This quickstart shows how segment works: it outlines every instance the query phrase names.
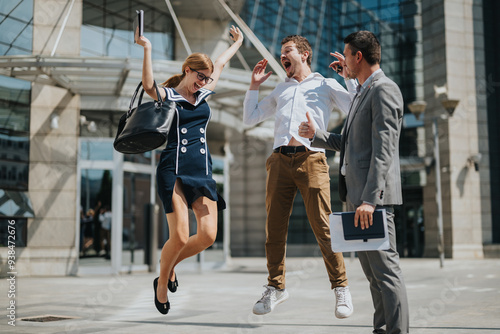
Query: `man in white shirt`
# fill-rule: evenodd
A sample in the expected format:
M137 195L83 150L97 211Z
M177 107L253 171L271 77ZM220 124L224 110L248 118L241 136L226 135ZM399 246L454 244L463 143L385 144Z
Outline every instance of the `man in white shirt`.
M298 133L299 124L306 119L306 111L310 114L317 127L326 131L331 111L335 108L347 113L352 96L335 80L324 78L321 74L311 72L312 49L307 39L301 36L293 35L285 38L281 43L281 61L288 78L277 86L271 94L258 102L259 86L270 76L271 72L265 73L267 63L265 59L258 62L253 71L251 83L244 102L244 122L249 125L253 125L275 115L275 126L274 151L267 160L266 203L267 216L266 227L266 253L269 276L265 292L253 308L253 312L260 315L270 313L275 306L288 298L288 293L285 289L285 264L286 242L289 220L294 199L298 189L303 197L309 221L321 250L331 284L336 296L335 315L339 318L347 318L352 314L353 308L342 253L333 253L329 231L330 197L329 167L323 149L312 148L308 139L300 137Z

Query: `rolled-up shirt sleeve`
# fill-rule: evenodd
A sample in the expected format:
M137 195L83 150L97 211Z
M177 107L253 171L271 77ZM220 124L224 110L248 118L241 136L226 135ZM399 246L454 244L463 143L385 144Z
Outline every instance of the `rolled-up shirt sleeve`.
M275 114L276 110L276 101L272 94L264 98L262 101L258 102L259 90L248 90L245 96L243 107L243 122L247 125L254 125L261 122Z

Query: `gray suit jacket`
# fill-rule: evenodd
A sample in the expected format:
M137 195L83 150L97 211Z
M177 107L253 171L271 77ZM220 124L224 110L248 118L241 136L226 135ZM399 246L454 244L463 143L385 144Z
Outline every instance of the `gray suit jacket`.
M369 86L360 95L356 109L350 111L353 115L348 116L342 135L330 133L322 130L317 130L312 146L339 151L341 152L341 162L345 159L346 173L345 177L339 173L339 191L342 202L347 200L357 206L361 205L365 201L377 205L397 205L402 204L399 153L399 141L403 112L403 99L399 87L382 72L376 74Z

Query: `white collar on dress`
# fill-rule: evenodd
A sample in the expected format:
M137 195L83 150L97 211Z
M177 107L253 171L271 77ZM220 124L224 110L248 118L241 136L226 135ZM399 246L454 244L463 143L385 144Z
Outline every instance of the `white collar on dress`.
M165 90L167 94L166 98L171 101L184 101L190 103L186 99L173 88L169 88L165 87ZM200 103L207 97L212 94L216 93L212 91L204 88L201 88L195 93L196 97L196 101L194 105L195 106L196 106Z

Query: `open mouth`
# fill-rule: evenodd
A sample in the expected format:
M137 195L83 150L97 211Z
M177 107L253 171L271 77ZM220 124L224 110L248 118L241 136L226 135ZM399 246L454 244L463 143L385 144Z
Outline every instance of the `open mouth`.
M195 82L195 87L198 89L202 88L202 86Z
M283 60L282 63L282 64L284 67L287 72L289 70L291 66L291 62L287 60Z

